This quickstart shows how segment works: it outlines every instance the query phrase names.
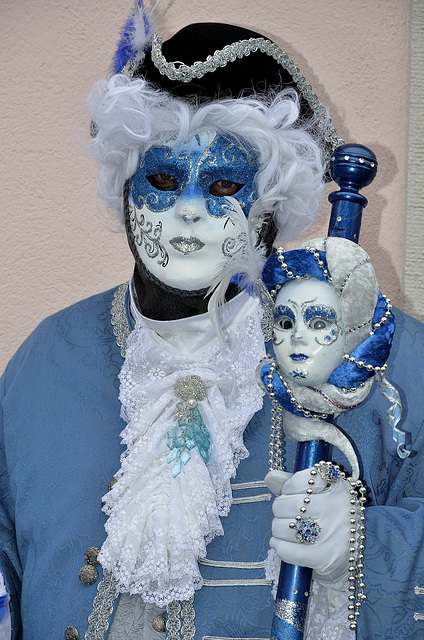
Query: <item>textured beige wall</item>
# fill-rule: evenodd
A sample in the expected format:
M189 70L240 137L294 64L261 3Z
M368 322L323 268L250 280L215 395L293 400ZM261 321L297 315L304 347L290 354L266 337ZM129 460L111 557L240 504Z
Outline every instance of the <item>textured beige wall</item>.
M1 172L1 209L3 218L0 253L1 284L0 369L19 344L43 317L77 300L120 283L129 277L133 263L123 234L112 234L97 210L95 167L90 159L79 150L76 137L88 127L87 115L81 111L81 100L94 81L106 74L120 27L130 8L131 0L31 0L4 0L0 6L1 25L2 92L0 105L2 137ZM380 163L379 175L366 194L370 201L360 239L375 261L382 289L399 304L404 200L403 194L407 80L407 0L260 0L189 0L162 0L160 11L165 36L189 22L214 20L237 23L269 36L290 53L329 110L342 138L367 144L376 152ZM325 233L329 209L325 203L322 221L310 230L309 236Z
M410 15L410 47L409 122L407 177L406 185L407 199L404 238L404 262L402 287L403 307L405 311L424 321L424 280L423 257L424 222L424 203L423 199L424 185L424 156L423 152L424 136L424 6L423 0L412 0Z

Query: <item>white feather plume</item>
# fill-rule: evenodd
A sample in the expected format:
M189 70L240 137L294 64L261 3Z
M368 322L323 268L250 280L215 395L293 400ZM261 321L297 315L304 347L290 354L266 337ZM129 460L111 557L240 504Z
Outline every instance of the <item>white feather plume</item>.
M233 197L228 196L226 199L228 203L228 213L231 221L239 227L240 231L238 235L239 247L234 254L230 257L225 265L214 278L207 294L212 294L207 307L211 320L220 339L224 342L218 319L218 309L225 301L225 295L233 277L238 274L237 284L241 289L256 294L257 288L257 281L261 276L266 257L267 248L264 243L259 241L259 232L270 214L265 211L264 203L259 200L253 204L247 219L239 202Z
M161 0L157 0L157 1L151 10L147 13L144 7L144 2L139 0L134 0L134 29L132 39L132 44L137 53L135 60L135 67L144 60L145 50L153 35L154 29L154 14Z

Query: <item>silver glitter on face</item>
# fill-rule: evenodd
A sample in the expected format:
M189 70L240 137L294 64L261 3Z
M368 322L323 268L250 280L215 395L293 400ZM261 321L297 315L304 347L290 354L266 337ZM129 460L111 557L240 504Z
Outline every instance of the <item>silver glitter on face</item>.
M163 267L166 267L169 261L169 255L161 241L162 231L162 224L159 220L154 227L151 221L146 220L144 215L141 210L134 206L133 202L129 201L128 205L129 217L129 221L135 245L143 247L147 256L152 259L157 259L157 263Z
M235 237L227 237L222 245L222 252L225 257L228 258L232 257L240 251L243 250L246 245L246 233L242 233Z
M178 251L183 254L190 254L200 250L205 246L203 242L199 239L195 237L190 237L179 236L172 238L169 242L172 247Z

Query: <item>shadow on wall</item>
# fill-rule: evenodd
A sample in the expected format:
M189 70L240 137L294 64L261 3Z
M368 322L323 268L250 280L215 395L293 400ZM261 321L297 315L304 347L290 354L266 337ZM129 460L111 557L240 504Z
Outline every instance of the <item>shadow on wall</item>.
M369 145L377 157L379 164L379 170L372 184L361 192L369 200L363 214L360 241L361 246L368 252L374 265L381 265L376 267L378 281L382 292L387 294L395 305L399 306L402 301L401 282L391 255L390 246L385 239L385 246L379 244L382 226L390 210L390 204L383 194L386 187L391 184L399 172L398 162L390 148L377 142ZM328 108L333 124L337 128L339 138L348 142L355 142L362 143L362 140L352 140L349 130L345 123L343 115L333 102L300 52L292 49L288 42L269 34L270 38L278 42L279 46L284 49L290 50L290 54L322 103ZM331 211L331 206L328 201L328 194L339 189L335 183L329 183L326 187L319 211L313 225L297 239L285 244L286 249L292 249L309 239L326 235ZM385 237L389 236L394 243L399 244L399 238L390 237L390 230L385 229ZM397 234L395 229L393 235Z

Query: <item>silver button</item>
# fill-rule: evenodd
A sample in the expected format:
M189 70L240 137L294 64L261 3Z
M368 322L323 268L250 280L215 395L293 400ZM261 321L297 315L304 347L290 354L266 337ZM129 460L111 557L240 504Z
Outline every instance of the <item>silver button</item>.
M73 626L68 626L64 633L65 640L79 640L79 633L77 629Z
M166 628L166 621L164 616L163 615L159 615L154 618L152 622L152 629L158 632L165 632Z
M97 569L95 566L88 564L82 566L79 572L79 577L80 581L87 585L93 584L98 580L99 574Z
M84 558L87 563L94 566L98 566L100 564L97 559L100 552L100 548L95 546L90 546L92 547L87 548L84 554Z

